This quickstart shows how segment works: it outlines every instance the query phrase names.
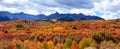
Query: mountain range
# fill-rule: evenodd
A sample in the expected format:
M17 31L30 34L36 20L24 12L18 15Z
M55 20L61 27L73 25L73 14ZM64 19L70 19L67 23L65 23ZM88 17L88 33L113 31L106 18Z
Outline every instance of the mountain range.
M0 11L0 21L4 21L17 20L49 20L56 19L62 21L68 21L81 20L105 20L103 18L96 16L85 15L81 13L79 14L60 14L57 12L53 14L47 16L42 14L36 15L27 14L22 12L20 13L12 13L5 11Z

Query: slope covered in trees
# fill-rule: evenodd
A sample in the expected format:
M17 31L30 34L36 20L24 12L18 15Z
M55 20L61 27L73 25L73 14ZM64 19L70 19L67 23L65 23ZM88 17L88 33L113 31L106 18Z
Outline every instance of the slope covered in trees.
M107 21L101 20L89 20L91 21L86 20L86 21L84 20L68 22L54 21L56 22L48 21L26 21L20 20L14 21L0 22L0 48L5 49L108 49L119 49L120 47L120 20L118 19L116 20L105 20Z

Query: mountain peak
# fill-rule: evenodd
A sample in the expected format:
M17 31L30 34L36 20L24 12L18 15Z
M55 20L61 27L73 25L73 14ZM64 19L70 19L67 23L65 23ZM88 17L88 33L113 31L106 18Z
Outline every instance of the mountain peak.
M81 13L80 14L70 14L70 13L69 14L60 14L57 12L48 16L46 16L41 14L40 15L30 15L30 14L26 14L27 13L21 12L21 13L10 13L10 12L2 12L2 11L0 11L0 17L2 19L3 16L6 16L6 19L4 18L5 20L3 20L4 22L7 18L11 18L11 20L19 20L19 17L21 17L21 20L42 20L42 19L47 19L47 20L57 19L61 21L74 21L74 20L105 20L104 19L97 16L90 16L90 15L85 15ZM9 20L9 19L8 19ZM1 20L2 21L2 20Z
M57 12L55 13L53 14L60 14Z
M24 12L20 12L20 14L26 14Z

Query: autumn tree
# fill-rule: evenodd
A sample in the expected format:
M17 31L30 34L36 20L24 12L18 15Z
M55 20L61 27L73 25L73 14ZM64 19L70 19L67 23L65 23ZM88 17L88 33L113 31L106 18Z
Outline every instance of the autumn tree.
M71 49L79 49L79 44L75 41L73 40L72 44Z
M89 47L96 47L96 43L93 39L89 38L86 38L82 39L79 43L79 48L82 49Z
M23 29L25 27L21 24L17 24L19 25L16 25L16 27L19 31L19 29Z
M64 49L70 49L72 44L72 40L73 39L67 38L64 44Z
M53 49L54 48L54 44L53 41L48 41L47 44L49 49Z

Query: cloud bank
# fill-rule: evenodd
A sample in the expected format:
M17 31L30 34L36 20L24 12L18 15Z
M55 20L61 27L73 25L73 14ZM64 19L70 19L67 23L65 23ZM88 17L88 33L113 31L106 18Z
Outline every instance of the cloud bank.
M30 14L35 14L33 15L42 14L49 15L56 12L63 13L75 13L77 14L82 13L86 15L96 15L101 17L107 20L110 19L115 19L120 18L120 8L119 4L120 6L120 1L118 0L1 0L0 5L0 11L8 11L14 13L22 12Z

